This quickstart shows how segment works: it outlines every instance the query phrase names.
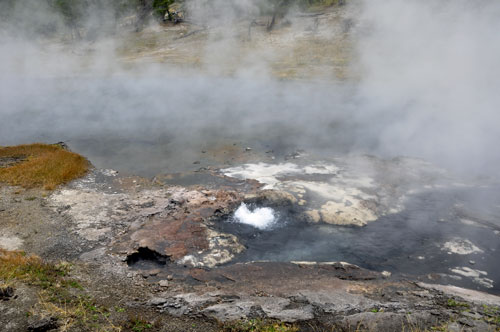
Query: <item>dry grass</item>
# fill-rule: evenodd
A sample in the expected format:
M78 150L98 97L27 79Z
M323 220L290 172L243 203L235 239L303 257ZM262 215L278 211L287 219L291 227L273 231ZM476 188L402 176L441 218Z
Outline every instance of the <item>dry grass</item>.
M71 268L70 264L64 262L57 264L43 261L40 257L33 255L28 255L21 251L9 251L0 248L0 289L10 287L16 288L21 283L33 286L38 290L38 303L27 314L45 317L57 317L60 331L69 331L76 327L83 331L122 331L119 326L114 325L110 317L110 312L107 308L97 305L93 299L85 295L86 293L82 286L75 280L68 277Z
M295 332L300 331L298 327L294 325L270 320L253 319L249 320L244 320L233 322L229 322L222 325L221 331L226 332Z
M30 188L41 187L47 190L54 190L58 185L66 183L76 178L83 176L88 170L90 164L85 158L75 153L65 150L60 145L37 144L23 145L0 148L0 160L3 158L25 158L25 160L5 168L0 168L0 181L13 185L21 186L25 188Z
M59 276L65 272L58 269L53 266L43 262L38 256L29 256L21 251L8 251L0 248L0 280L4 281L7 284L14 280L20 280L37 284L43 284L47 282L51 282Z

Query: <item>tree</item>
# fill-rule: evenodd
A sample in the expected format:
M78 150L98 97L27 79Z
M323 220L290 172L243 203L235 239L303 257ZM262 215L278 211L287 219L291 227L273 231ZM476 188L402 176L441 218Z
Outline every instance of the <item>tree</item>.
M174 0L154 0L153 3L153 8L154 14L159 18L163 20L167 13L168 15L168 19L171 20L170 9L170 5L171 5L176 1Z
M274 8L272 18L270 23L268 25L266 30L271 31L274 27L277 18L281 18L285 16L290 6L294 1L295 0L273 0L274 6Z

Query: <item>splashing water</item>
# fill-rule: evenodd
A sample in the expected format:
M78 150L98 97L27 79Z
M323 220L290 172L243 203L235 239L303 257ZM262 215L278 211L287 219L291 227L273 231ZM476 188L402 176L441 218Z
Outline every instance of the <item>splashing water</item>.
M239 208L235 212L234 217L234 221L244 224L250 225L262 230L269 228L274 224L276 220L275 211L271 208L266 207L262 208L257 208L250 210L246 204L242 203Z

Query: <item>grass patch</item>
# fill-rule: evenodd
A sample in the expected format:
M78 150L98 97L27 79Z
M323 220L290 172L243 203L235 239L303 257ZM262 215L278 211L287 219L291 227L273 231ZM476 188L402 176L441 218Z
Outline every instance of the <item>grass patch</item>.
M134 332L144 332L153 328L153 324L152 324L143 318L142 318L138 316L134 316L129 319L129 328Z
M38 256L29 256L21 251L8 251L0 248L0 279L8 284L14 280L18 280L25 281L29 283L39 285L43 287L55 283L57 278L64 275L65 271L44 262Z
M500 331L500 308L495 306L483 305L482 307L484 311L484 314L487 316L486 321L492 324L499 326L498 331Z
M468 303L456 301L453 299L448 299L447 304L448 307L462 308L466 309L471 307L470 306Z
M77 154L64 149L60 145L37 144L13 146L0 148L0 159L19 158L24 160L8 167L0 168L0 182L4 182L9 184L26 188L33 188L40 187L50 191L60 185L82 176L88 171L90 164L85 158Z
M227 323L226 322L222 328L222 332L295 332L300 331L298 327L292 324L290 324L268 320L254 319L249 320L245 320Z
M336 5L341 5L346 3L346 0L300 0L299 3L302 7L306 8L310 11L316 11L320 10Z
M75 328L86 331L122 331L121 327L114 324L110 318L111 312L108 308L100 305L92 298L86 295L83 286L77 281L68 277L72 266L65 262L56 264L43 261L40 257L27 254L21 251L8 251L0 248L0 289L15 288L17 284L22 283L38 288L38 304L26 316L48 316L57 318L61 330L65 331Z

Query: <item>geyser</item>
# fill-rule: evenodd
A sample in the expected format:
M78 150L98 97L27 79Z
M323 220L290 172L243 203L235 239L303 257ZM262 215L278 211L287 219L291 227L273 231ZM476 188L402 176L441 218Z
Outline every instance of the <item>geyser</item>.
M271 228L275 223L277 219L276 216L276 212L272 208L266 207L256 207L252 210L243 202L235 212L233 220L239 223L250 225L257 228L262 230Z

